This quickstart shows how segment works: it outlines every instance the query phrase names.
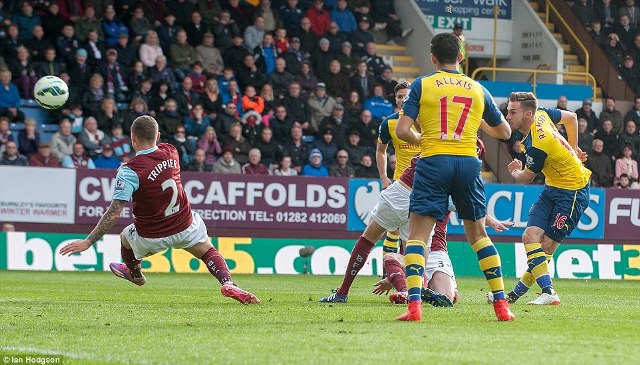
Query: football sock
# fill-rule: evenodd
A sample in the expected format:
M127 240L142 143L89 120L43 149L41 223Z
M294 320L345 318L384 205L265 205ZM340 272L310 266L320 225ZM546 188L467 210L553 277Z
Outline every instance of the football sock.
M386 234L386 235L385 239L383 243L383 256L389 253L396 253L398 248L399 239L399 235L389 231Z
M543 293L552 294L552 283L549 271L547 257L540 243L530 243L524 245L527 256L528 270L533 276L535 280L542 290Z
M123 260L125 264L129 269L133 277L142 277L141 270L141 260L137 260L134 253L132 249L123 247L121 244L121 255Z
M360 236L356 242L352 251L342 283L336 294L340 296L347 295L352 284L360 269L363 267L367 260L369 254L374 245L374 243L370 241L363 236Z
M205 264L209 271L222 285L227 284L233 284L231 276L225 260L221 255L216 249L212 247L203 255L201 259Z
M422 283L426 259L425 254L426 250L426 246L424 242L419 240L408 240L406 245L405 256L405 263L406 285L408 289L408 302L421 301L421 297Z
M393 286L398 292L402 292L407 291L406 280L405 274L402 266L399 261L393 260L385 260L384 265L386 272L387 277Z
M529 270L526 270L523 274L513 290L509 295L510 296L518 298L526 294L531 286L535 283L535 279Z
M471 246L475 252L476 252L480 267L486 279L493 294L494 300L498 300L505 299L503 278L502 277L500 257L497 250L488 236L479 240Z

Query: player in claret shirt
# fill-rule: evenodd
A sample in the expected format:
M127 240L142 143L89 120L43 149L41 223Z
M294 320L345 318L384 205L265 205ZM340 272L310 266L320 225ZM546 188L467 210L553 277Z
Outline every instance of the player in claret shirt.
M115 275L140 286L147 282L141 271L141 259L170 248L185 250L203 261L210 272L222 285L221 294L247 304L260 303L257 297L235 285L224 259L211 243L203 220L197 212L192 211L185 192L181 184L179 157L177 150L170 144L157 142L160 138L157 121L152 117L142 116L135 119L131 128L131 140L137 156L121 166L117 173L115 188L111 205L87 238L69 243L60 250L61 255L71 255L88 249L114 226L127 202L132 199L134 222L125 228L121 234L121 252L124 263L110 263L110 269Z

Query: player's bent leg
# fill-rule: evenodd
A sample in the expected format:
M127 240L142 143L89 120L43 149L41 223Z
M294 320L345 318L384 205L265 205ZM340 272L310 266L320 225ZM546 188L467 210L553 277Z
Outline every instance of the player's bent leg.
M390 253L396 253L398 249L400 236L398 230L394 231L387 231L386 234L385 238L383 242L383 256L384 256Z
M259 299L251 293L238 287L233 281L225 260L219 252L214 248L210 242L201 242L189 247L183 249L197 258L201 259L211 274L222 284L221 293L223 296L232 298L244 304L256 304L260 303Z
M378 223L373 218L363 233L356 242L352 251L343 279L341 286L329 296L320 299L320 303L346 303L348 299L348 294L351 286L355 278L366 262L369 254L375 244L382 236L386 230Z
M454 303L453 301L455 296L455 282L452 277L441 271L435 271L429 281L427 288L423 289L422 296L423 301L437 307L452 307Z
M406 281L404 270L404 257L396 253L391 253L383 256L383 264L387 275L386 280L388 280L397 292L390 295L389 298L392 304L406 304L408 300Z
M110 263L109 267L113 274L121 278L129 281L139 286L146 284L146 278L141 272L141 260L137 259L125 232L128 228L130 230L133 225L129 225L120 235L121 241L121 255L124 263Z

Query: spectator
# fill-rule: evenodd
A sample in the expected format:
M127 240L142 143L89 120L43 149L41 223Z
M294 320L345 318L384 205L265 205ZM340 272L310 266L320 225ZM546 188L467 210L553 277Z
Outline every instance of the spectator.
M279 99L283 98L287 91L288 87L295 79L294 75L286 71L286 62L284 58L279 57L275 61L275 69L273 73L269 76L268 82L273 86L275 97Z
M619 184L621 175L626 174L630 180L630 182L634 182L638 181L638 162L634 159L633 150L631 145L625 145L622 149L622 157L617 159L615 163L615 170L614 185Z
M28 40L32 38L32 29L36 26L41 25L41 18L36 14L34 14L33 8L29 1L24 1L21 6L20 13L15 14L13 17L13 22L18 26L19 34L19 38L24 41Z
M174 72L167 64L167 60L165 56L157 56L155 66L150 69L150 76L154 84L158 87L161 82L166 82L172 93L176 89L177 83Z
M51 152L55 158L56 157L58 161L62 161L65 157L71 155L73 152L73 146L76 141L76 137L71 134L71 124L68 119L65 118L60 122L59 127L59 131L55 133L52 137L51 142Z
M335 98L338 103L344 103L348 97L350 91L349 82L349 78L345 74L341 72L340 62L335 59L331 61L329 68L329 72L323 81L327 86L327 93L331 96Z
M249 160L248 156L251 149L251 145L242 134L242 127L240 123L234 123L231 127L229 135L223 144L225 148L229 147L232 149L235 159L239 164L244 165Z
M337 152L336 157L336 163L329 168L330 176L337 177L341 177L352 178L356 177L356 173L354 168L349 162L349 156L347 150L342 149Z
M620 41L619 36L615 33L609 33L607 43L605 46L605 51L611 63L618 69L620 68L623 60L624 52L626 51L623 45Z
M618 139L619 141L619 151L622 152L622 150L627 144L631 147L633 156L637 156L638 152L640 152L640 135L638 134L636 124L631 120L626 122L625 128L625 132L620 135Z
M95 169L94 161L85 154L85 150L83 144L79 142L75 142L73 146L73 153L65 158L62 162L62 166L66 168L70 168L83 169L85 168L90 169Z
M105 58L106 48L104 43L98 39L98 33L93 30L89 32L86 40L82 44L83 49L87 50L88 55L87 59L87 63L95 69L102 64Z
M191 66L197 59L197 55L194 48L189 44L187 42L187 33L181 29L177 31L176 41L170 48L171 60L177 80L182 81L189 71Z
M90 157L95 158L100 152L102 145L106 145L111 143L111 140L109 136L105 134L102 130L98 129L97 121L94 117L90 116L84 119L84 127L83 132L79 134L78 140L83 146L87 152Z
M220 174L240 174L242 173L240 164L234 159L233 151L232 147L225 147L222 154L222 158L215 162L213 166L213 173Z
M221 140L226 139L229 135L232 125L242 122L238 117L237 108L236 102L230 101L226 103L223 114L222 112L215 121L215 127L216 131L220 134Z
M342 43L341 52L337 55L336 59L340 62L341 68L341 72L347 76L350 77L355 73L359 63L363 60L362 59L352 54L352 46L350 42L347 41Z
M103 169L117 169L121 166L121 162L114 154L112 146L109 144L101 146L101 154L94 160L94 164L96 168Z
M227 92L222 94L222 102L225 106L230 102L234 104L236 107L234 111L234 116L238 117L242 115L242 96L240 90L238 86L238 82L234 80L230 80L228 85Z
M57 2L60 6L60 13L62 17L68 21L75 22L81 18L84 12L84 8L81 0L62 0Z
M300 45L300 39L297 37L292 37L288 49L281 56L285 59L286 63L286 70L293 75L297 75L300 73L302 64L306 59L305 53L301 50Z
M592 187L612 187L613 177L611 158L603 152L603 148L604 144L602 140L596 138L593 143L592 150L585 164L585 167L592 171L591 180Z
M51 147L49 142L40 142L39 144L37 153L32 154L29 159L29 166L46 167L59 167L60 163L58 159L53 155L51 153Z
M0 165L23 166L29 166L29 161L26 156L22 155L19 151L15 142L13 141L8 141L5 146L6 148L0 160Z
M189 115L193 107L193 105L199 101L199 94L195 92L192 88L193 84L191 77L187 76L182 80L181 87L177 91L175 97L176 101L178 105L178 111L181 117L184 117Z
M75 22L75 32L77 37L79 41L85 41L90 31L95 30L98 34L98 39L104 39L104 32L100 20L96 16L95 7L90 3L85 7L83 16ZM49 17L45 17L48 23Z
M126 82L128 78L128 73L125 67L117 61L117 51L114 49L109 49L106 53L106 61L100 71L105 81L105 89L106 93L118 102L122 103L129 100L130 92L129 88Z
M356 73L351 77L350 82L351 89L357 91L359 95L361 100L367 99L372 92L375 82L374 77L370 75L367 71L367 65L365 61L362 61L358 64Z
M264 28L266 32L273 32L276 28L279 23L279 18L277 13L273 11L272 6L271 0L262 0L257 10L257 15L263 17L265 22Z
M196 140L200 138L211 125L212 123L208 116L204 115L204 109L202 105L203 104L195 103L189 115L184 117L183 122L186 128L186 133L188 137L194 137Z
M311 29L313 33L319 37L324 36L327 32L329 28L330 20L330 15L328 11L324 10L324 0L313 0L313 5L307 11L305 15L311 22Z
M256 141L255 146L260 150L261 156L261 160L267 167L272 168L276 165L279 160L279 156L281 155L281 147L278 143L273 140L273 134L272 129L268 127L264 127L261 131L259 140Z
M382 86L378 84L376 84L373 89L373 96L365 100L364 105L364 110L370 110L372 117L376 119L381 120L390 115L393 114L393 105L385 98L384 94L384 90Z
M213 172L213 165L205 163L205 152L200 147L195 151L193 160L186 168L187 171L202 172Z
M360 164L356 166L356 177L360 178L364 178L375 179L379 178L379 174L377 168L373 163L371 155L367 154L363 154L360 160Z
M614 32L619 36L619 42L624 46L622 47L626 50L632 49L634 40L636 33L636 27L631 26L629 18L627 15L623 15L618 19L618 23L614 29Z
M254 20L253 25L249 26L245 29L243 37L245 46L249 52L253 52L256 47L262 42L265 35L265 19L261 16L257 16Z
M374 42L370 42L366 44L366 53L363 57L363 61L365 61L367 65L367 71L375 77L380 77L385 69L386 66L382 58L376 54L376 46Z
M217 79L212 78L206 81L204 93L201 96L201 102L203 105L204 110L212 122L223 112L222 104L222 99L220 95Z
M353 46L353 53L357 56L364 56L366 44L374 41L373 35L368 32L370 24L368 16L361 16L358 22L358 29L351 33L351 37L350 41Z
M346 109L345 110L345 118L348 120L357 120L359 117L363 109L363 106L358 92L352 90L349 95L349 99L347 101L345 105Z
M199 138L198 145L199 149L203 150L205 154L205 163L212 166L218 159L222 153L222 148L219 142L218 137L216 131L213 127L209 126L205 130L204 134Z
M75 104L69 109L69 113L68 118L71 123L72 127L72 132L74 135L78 135L82 132L85 118L81 105Z
M634 104L632 109L625 115L624 120L625 126L628 121L633 120L636 125L636 131L640 125L640 96L636 96L634 99Z
M204 36L209 30L203 23L201 14L197 11L193 11L191 14L191 18L189 23L185 25L185 31L187 32L187 36L190 46L196 47L202 43Z
M13 223L7 223L9 222L5 223L4 222L2 229L3 232L12 232L16 231L15 227Z
M132 67L135 62L138 61L138 54L139 54L137 45L129 44L128 34L121 34L118 38L118 43L115 48L118 54L118 60L124 67L128 69Z
M241 44L242 34L236 22L231 19L230 12L227 10L223 9L220 14L219 21L214 24L213 31L215 38L215 46L223 52L221 53L226 53L226 50L232 46L232 43L236 42L234 38L239 38ZM225 59L225 64L230 65L234 65L229 63Z
M0 70L0 117L4 116L15 122L20 122L24 120L24 115L20 108L20 96L17 87L11 82L12 76L11 71L4 69L6 70Z
M299 123L294 123L291 130L290 138L285 146L285 149L288 155L291 156L292 164L293 168L299 173L301 172L303 165L307 163L309 152L308 145L302 142L302 128Z
M379 119L374 119L370 110L364 109L361 114L358 122L351 128L358 131L360 136L360 145L366 147L371 148L375 148L379 135L379 130L381 122Z
M330 62L335 58L335 55L331 53L329 49L330 43L327 38L323 38L318 42L319 46L312 54L309 58L309 60L313 68L315 75L320 79L324 79L328 75Z
M139 52L139 60L143 63L145 67L153 67L156 63L157 57L164 55L163 50L160 46L160 43L158 35L155 31L149 30L146 35L146 39L144 43L140 45Z
M190 19L191 14L196 8L194 2L187 0L179 0L175 1L166 2L167 9L167 13L171 13L175 15L176 19L176 22L179 27L184 28L188 23Z
M394 154L388 156L387 161L387 166L386 175L389 179L393 178L394 173L397 166L397 156Z
M93 68L87 62L88 53L84 48L79 48L75 53L75 59L69 67L68 66L69 73L71 76L70 82L70 86L75 88L83 94L89 89L90 80L93 74Z
M327 168L322 164L323 157L321 151L315 147L310 153L309 157L309 161L302 169L301 176L324 177L328 177L329 175Z
M628 17L630 26L637 29L640 24L640 9L635 4L635 0L624 0L624 6L620 6L618 14L618 20L625 16Z
M15 141L14 136L9 128L9 119L6 117L0 117L0 156L4 153L6 144L10 141Z
M274 72L275 68L276 59L278 56L277 50L274 43L274 38L270 33L266 33L263 38L262 42L257 45L253 50L254 57L256 66L259 72L263 74L267 77Z
M275 107L277 106L281 99L276 99L274 94L272 85L268 83L263 85L260 95L264 101L265 106L262 115L262 119L264 123L268 123L270 117L272 117L275 111Z
M287 155L283 155L277 167L273 169L273 173L272 174L276 176L297 176L298 174L296 170L292 168L291 169L292 162L291 157Z
M123 134L123 128L117 125L112 127L111 132L111 137L112 141L111 145L113 149L114 154L120 161L124 162L128 162L130 158L133 151L132 145L128 137Z
M173 99L167 99L164 104L164 110L158 114L157 121L159 125L159 129L161 136L161 140L167 141L171 136L175 134L177 127L181 124L182 118L179 113L178 108L177 102Z
M590 153L594 137L588 130L588 122L583 118L578 118L578 147L584 152L588 154Z
M36 66L30 59L29 53L26 47L22 46L17 46L17 58L9 62L9 66L13 79L13 84L17 85L20 97L33 100L34 96L33 90L38 78L36 71Z
M344 149L348 152L349 156L349 161L351 164L356 166L360 164L362 156L366 154L372 154L372 148L367 147L360 144L360 134L358 130L351 130L348 134L348 142Z
M315 141L314 145L315 149L320 151L323 157L323 166L328 167L335 163L335 156L337 152L338 147L333 139L333 131L331 128L327 128L319 132L320 136L321 135L319 139Z
M595 139L603 140L604 146L603 152L611 158L615 158L615 154L617 153L618 149L618 135L613 132L611 120L603 119L602 130L598 131L595 135Z
M103 77L98 74L93 74L89 81L89 85L88 89L84 93L82 100L82 105L83 109L87 114L89 116L98 116L101 102L105 96L104 89L104 81Z
M254 148L249 151L249 161L242 166L242 174L261 175L269 175L269 169L265 165L261 163L261 153L259 149Z
M594 15L595 19L599 20L602 26L606 33L610 32L615 25L618 12L618 9L615 3L610 0L604 0L594 3Z
M242 104L243 112L246 112L252 110L258 113L262 113L264 109L264 101L261 96L257 95L255 87L251 85L248 85L245 90L245 94L242 98Z
M285 106L288 115L294 122L298 122L304 129L308 129L311 117L311 110L308 103L308 98L301 93L301 84L297 81L290 84L288 89L288 93L282 101L281 104ZM287 136L290 134L287 130Z
M133 97L142 97L148 103L150 103L152 97L149 93L153 85L152 81L145 68L143 63L140 61L136 61L133 66L128 76L128 87L133 93ZM148 87L144 92L142 91L144 82L148 82Z
M623 129L623 119L621 113L615 107L616 102L614 98L610 96L607 96L604 101L605 102L604 107L599 117L600 121L609 120L612 122L612 130L614 134L618 134L622 133Z
M288 141L292 127L294 122L288 114L287 109L284 105L278 105L275 109L274 116L270 118L269 125L273 132L273 139L280 145L284 145Z
M143 11L146 15L149 21L155 26L161 26L161 21L169 12L165 5L165 1L161 0L145 0L139 2L143 7ZM124 16L131 15L128 13L132 7L127 1L123 1L124 4L128 5L127 9L123 11L118 11Z
M255 8L249 4L243 1L237 0L229 0L224 8L229 10L231 17L238 25L240 29L245 29L249 25L248 22L249 20L253 19Z
M53 76L58 76L66 67L65 65L60 63L56 61L56 53L55 48L49 46L44 52L44 59L36 65L36 71L38 78L50 75Z
M33 154L37 153L40 140L40 133L36 129L36 121L32 118L26 118L24 122L25 129L19 132L18 137L18 144L20 153L24 155L28 158Z
M347 7L347 0L337 0L337 3L330 15L332 21L336 22L337 25L342 32L346 33L350 33L356 30L357 27L354 15Z
M164 17L164 21L161 25L156 28L157 35L159 39L159 44L162 49L163 54L169 54L171 46L176 42L177 32L180 27L175 24L176 19L175 15L171 13L167 13Z
M568 110L567 108L568 104L568 100L566 96L562 95L560 96L559 96L557 100L557 104L556 108L560 110Z
M398 83L393 78L393 71L390 66L386 65L381 75L375 81L382 86L384 90L384 96L387 100L391 102L395 110L397 106L395 100L395 88Z
M337 103L334 98L326 94L326 85L321 82L317 84L314 94L310 96L308 102L311 113L310 127L304 130L309 134L315 134L318 130L320 124L323 118L330 116L334 107Z
M594 20L591 24L591 29L589 33L592 38L596 43L598 45L601 47L605 46L607 42L607 35L602 29L602 25L600 21L596 20Z
M57 38L61 33L64 27L68 22L60 13L60 8L56 1L50 2L47 10L43 16L46 20L46 21L42 23L43 29L46 36L50 42L55 43Z
M19 38L18 33L19 33L18 26L14 24L9 24L7 28L6 37L0 41L0 56L4 57L5 60L15 59L16 55L16 51L17 47L22 45L25 43Z
M312 32L311 27L311 23L309 19L305 17L303 17L300 22L300 27L295 31L291 34L299 39L300 39L300 48L304 51L307 56L311 54L316 50L318 43L319 38L316 34Z
M105 37L105 43L110 47L115 47L118 43L118 39L120 35L125 34L129 35L129 29L122 23L117 20L115 10L112 5L108 5L105 9L103 18L102 23L103 28Z
M586 0L578 0L574 6L573 10L578 20L588 31L594 18L594 11L593 4Z
M240 70L240 69L244 67L245 63L246 56L251 54L248 49L244 47L243 40L241 36L237 35L233 37L231 46L227 48L224 52L223 57L224 63L233 70L233 72L237 74Z
M255 62L254 56L248 53L244 58L242 66L238 69L236 74L238 79L238 84L241 89L245 89L248 85L252 85L256 88L261 88L267 80L265 75L259 70Z
M212 33L206 32L203 37L203 42L195 48L197 56L197 60L202 63L205 73L208 77L216 77L222 74L224 67L224 63L220 51L214 47L214 37Z
M630 188L630 184L631 184L629 176L626 174L621 174L620 177L619 181L616 186L616 188L625 189L626 189Z
M180 164L184 166L188 165L194 152L196 148L195 143L187 139L184 125L181 124L176 127L175 133L169 138L169 143L175 147L180 157Z
M592 100L587 98L583 100L582 107L575 111L578 119L582 118L586 120L587 124L587 132L594 135L600 127L600 121L597 117L595 113L592 109ZM591 147L589 145L589 150Z
M298 0L287 0L287 4L280 7L279 12L279 18L282 20L283 24L288 31L291 31L299 28L301 21L304 16L302 9L298 5Z
M124 119L123 130L125 134L130 135L130 129L133 122L137 117L150 114L147 103L141 98L134 98L130 103L128 111L126 111Z
M274 38L274 43L278 55L281 56L288 50L289 46L289 41L287 37L286 30L287 29L282 28L278 28L276 31Z
M325 131L329 128L332 132L332 141L336 144L338 148L343 148L347 144L346 139L347 133L351 128L350 124L345 116L344 105L337 103L333 107L330 115L322 120L319 126L319 131ZM323 135L318 135L319 140L323 138ZM325 154L323 155L327 156L329 155Z
M300 73L296 76L296 80L299 84L302 90L302 94L306 98L312 94L315 88L318 83L318 78L314 75L312 71L311 64L309 61L304 61L301 66Z

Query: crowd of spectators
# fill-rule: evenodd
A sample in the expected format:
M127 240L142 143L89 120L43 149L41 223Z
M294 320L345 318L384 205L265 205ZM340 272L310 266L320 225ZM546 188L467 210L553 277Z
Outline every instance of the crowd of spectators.
M378 55L371 30L386 31L392 41L412 32L401 28L392 0L127 0L48 0L0 1L0 164L68 167L73 168L115 168L132 157L133 150L129 138L131 123L138 116L148 114L158 119L162 141L173 144L180 152L182 168L201 172L321 176L376 177L375 148L380 121L395 111L393 70ZM21 110L21 99L32 99L34 82L45 75L56 75L68 83L71 93L66 105L43 120L26 119ZM60 125L50 141L42 141L37 127L43 123ZM21 131L12 133L10 125L25 124Z
M582 107L575 110L578 120L578 147L589 155L584 165L592 171L591 180L591 187L610 187L640 189L638 168L640 147L640 95L634 99L634 107L623 116L621 112L616 109L616 100L611 97L604 97L602 112L597 116L593 108L593 102L590 98L583 100ZM525 164L524 157L519 139L514 135L510 144L512 157L520 159ZM566 96L559 96L556 108L567 111L567 100ZM535 180L538 184L544 182L542 174L539 174ZM559 132L566 138L566 133L562 126L558 125Z
M567 0L579 21L586 27L592 37L604 50L611 62L619 71L620 75L636 93L640 95L640 9L635 0Z

